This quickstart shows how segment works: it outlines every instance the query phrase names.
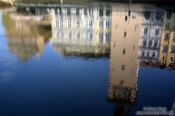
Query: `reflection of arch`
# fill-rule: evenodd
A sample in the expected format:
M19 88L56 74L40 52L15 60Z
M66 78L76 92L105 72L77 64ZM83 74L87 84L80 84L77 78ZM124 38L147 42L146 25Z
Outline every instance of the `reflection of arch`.
M150 11L145 11L145 14L144 12L145 19L148 19L146 20L150 19L151 14Z

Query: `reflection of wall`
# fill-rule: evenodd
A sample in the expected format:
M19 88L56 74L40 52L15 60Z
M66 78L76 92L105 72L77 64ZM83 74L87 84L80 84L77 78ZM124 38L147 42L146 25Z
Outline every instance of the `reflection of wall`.
M139 48L138 46L139 42L140 34L141 16L136 12L128 11L124 11L118 10L120 11L113 11L112 14L112 23L111 40L110 69L110 76L109 91L108 98L111 100L118 101L119 103L121 102L132 103L135 101L137 88L138 68L138 52Z
M51 37L48 36L50 36L49 31L50 33L49 28L41 27L34 23L29 22L31 21L27 21L20 19L16 18L16 19L9 17L12 15L4 14L3 18L5 30L6 31L6 35L8 44L8 46L12 52L16 54L19 58L23 60L27 60L29 58L33 55L36 54L40 54L42 53L45 41L48 41L46 40Z
M101 9L97 7L87 7L79 8L75 7L67 8L63 7L63 8L54 9L51 11L52 17L52 30L53 46L62 46L62 51L64 48L64 53L72 53L74 52L83 54L84 53L104 53L109 52L109 47L110 39L111 33L110 35L111 19L111 11L106 8ZM57 49L61 49L59 48L57 47Z
M175 65L175 13L170 12L166 12L165 14L164 12L163 24L163 28L161 37L161 41L160 52L159 61L161 64L161 65L172 66L174 67Z
M147 10L142 13L142 25L141 30L140 47L139 56L141 60L141 61L152 62L156 63L158 60L159 55L160 39L161 35L162 25L163 12L159 10L151 11Z

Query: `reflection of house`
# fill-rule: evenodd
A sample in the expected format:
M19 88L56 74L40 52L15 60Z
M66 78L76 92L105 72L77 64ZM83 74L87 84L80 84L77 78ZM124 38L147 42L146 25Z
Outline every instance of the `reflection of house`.
M112 13L112 24L111 39L111 43L110 64L110 74L109 91L108 96L109 100L116 101L119 103L123 104L127 104L134 103L136 98L137 87L138 69L138 63L139 65L138 59L138 55L139 45L138 47L139 42L140 34L141 16L136 12L132 12L132 10L114 10Z
M7 40L8 44L8 46L12 52L16 54L20 59L25 60L26 60L32 56L32 55L37 54L41 54L44 46L45 40L46 42L49 37L50 39L50 31L47 29L50 29L42 26L41 27L36 24L37 23L32 23L29 21L25 21L18 18L19 19L12 19L9 14L4 14L3 18L6 35Z
M83 7L85 6L81 7L65 7L54 9L51 10L52 20L52 38L53 46L61 51L65 54L74 53L83 55L84 54L104 54L109 53L109 47L110 39L111 33L110 35L111 19L111 10L108 8L88 7ZM57 47L55 46L59 46L59 48Z
M163 27L161 39L161 45L160 54L159 61L161 65L172 66L174 67L175 65L175 13L169 12L169 11L164 14L163 23Z
M159 10L154 10L156 11L144 11L143 14L142 22L141 33L140 46L139 57L141 60L142 61L151 62L156 63L158 61L159 53L160 41L162 25L163 12Z

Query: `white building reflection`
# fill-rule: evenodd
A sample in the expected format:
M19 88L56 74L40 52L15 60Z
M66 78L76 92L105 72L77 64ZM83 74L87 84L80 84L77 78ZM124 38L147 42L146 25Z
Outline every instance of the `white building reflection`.
M58 51L64 54L74 53L77 54L95 54L97 55L109 53L110 42L111 34L111 11L110 7L106 7L102 8L98 7L60 7L62 8L53 9L51 10L52 22L52 40L54 48Z

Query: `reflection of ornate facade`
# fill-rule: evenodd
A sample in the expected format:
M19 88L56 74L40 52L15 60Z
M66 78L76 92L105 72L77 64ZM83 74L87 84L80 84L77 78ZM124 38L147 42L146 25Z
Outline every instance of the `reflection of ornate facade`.
M143 12L142 24L141 33L140 46L139 57L141 60L142 61L151 62L156 63L158 61L159 55L160 39L161 35L162 25L163 12L159 10L155 11L150 11L148 10Z
M161 39L161 47L160 52L159 61L161 65L166 65L168 67L170 66L175 67L175 13L170 12L166 12L164 15L163 22L163 27Z
M15 17L10 17L13 15L6 14L5 13L3 17L4 25L5 29L7 38L8 45L11 51L17 55L20 59L25 60L29 59L32 55L37 54L41 55L40 54L42 53L45 41L47 41L48 38L50 38L50 33L49 28L46 28L42 26L37 26L37 24L35 23L31 23L30 21L26 21L22 19L19 17L15 19Z
M103 9L96 7L82 7L84 8L78 7L61 7L63 8L59 8L52 10L51 9L52 21L52 30L53 46L61 52L65 54L74 53L82 54L101 53L108 53L109 51L110 36L111 36L110 32L111 24L111 10L107 10L110 8L101 8Z
M116 10L112 12L112 23L111 40L110 69L110 77L109 88L109 92L108 96L109 100L116 101L119 103L125 104L134 103L136 98L137 87L138 69L139 62L138 61L138 55L139 45L138 47L140 37L140 33L141 17L137 12L133 12L129 10L128 11L122 10L124 11L120 10L116 11Z

